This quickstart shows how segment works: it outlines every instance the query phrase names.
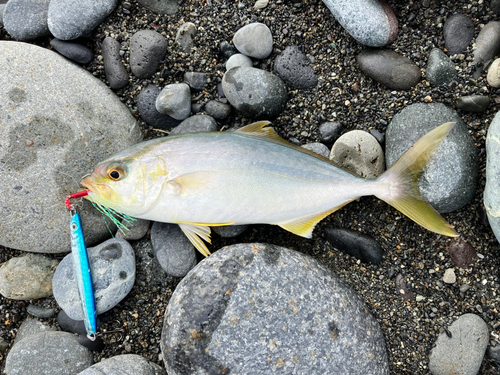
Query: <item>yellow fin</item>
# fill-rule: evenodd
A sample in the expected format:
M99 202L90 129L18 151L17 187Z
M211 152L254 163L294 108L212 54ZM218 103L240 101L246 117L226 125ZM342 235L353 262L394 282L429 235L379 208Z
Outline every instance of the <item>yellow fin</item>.
M210 227L225 226L231 225L235 224L235 222L219 223L203 223L185 222L176 222L179 224L183 224L197 226L206 226Z
M211 254L202 239L211 244L210 233L210 228L206 226L200 226L185 224L178 224L182 231L199 252L203 254L206 257Z

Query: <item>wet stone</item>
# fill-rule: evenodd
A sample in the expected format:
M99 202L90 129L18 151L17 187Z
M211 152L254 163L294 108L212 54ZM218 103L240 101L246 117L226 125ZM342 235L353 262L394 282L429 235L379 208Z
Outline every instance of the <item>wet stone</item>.
M248 56L241 54L238 53L233 55L227 60L225 67L226 65L226 71L228 71L234 67L246 66L247 67L253 67L253 62Z
M186 22L181 25L176 33L175 42L180 45L181 48L184 53L189 53L194 45L193 41L196 35L197 31L196 25L190 22Z
M15 337L14 344L15 344L30 336L43 332L52 331L56 331L56 329L44 324L40 321L35 319L27 318L23 322L19 328Z
M227 226L221 226L211 227L211 230L220 236L226 238L230 238L235 237L243 233L249 226L247 225L229 225Z
M207 75L205 73L199 72L186 72L184 75L184 82L188 84L191 89L196 90L201 90L206 86L208 79Z
M78 43L61 40L53 38L50 43L53 48L62 55L69 59L74 61L80 64L89 64L93 60L94 54L90 49L83 45Z
M27 41L50 35L50 33L47 22L47 17L50 0L39 0L35 1L19 0L10 0L4 7L2 14L3 18L3 24L6 30L12 38L22 41Z
M37 305L31 304L29 304L27 308L27 312L31 315L39 318L46 319L53 317L56 314L55 309L51 308L45 308Z
M283 52L275 58L274 70L277 75L288 85L295 88L304 90L313 88L318 84L318 79L309 63L306 56L300 50L298 46L293 45L291 46L287 46Z
M102 53L106 78L109 84L112 89L120 89L128 85L129 75L125 67L122 62L122 58L120 54L121 44L113 38L108 36L103 40L102 47Z
M437 48L433 48L430 54L427 65L426 71L426 77L430 84L435 87L444 86L455 80L458 74L455 68L455 65L446 54Z
M468 96L463 96L457 99L455 104L456 108L465 111L478 113L483 112L487 109L490 104L490 99L488 96L478 95L470 95Z
M484 203L489 223L498 241L500 241L500 196L498 193L500 189L500 113L499 111L492 120L488 130L486 141L486 153L487 157L486 162L486 184L484 194Z
M173 15L177 11L180 0L164 0L160 1L156 0L137 0L139 4L143 5L147 9L157 14L164 14Z
M156 100L161 90L159 87L153 84L149 84L144 88L140 92L137 99L137 106L139 114L146 123L154 128L168 131L180 124L181 120L177 120L166 114L159 113L156 107Z
M326 143L330 143L336 140L340 136L342 129L342 125L338 122L325 122L321 124L319 128L320 138L321 141Z
M500 58L494 60L492 64L489 66L487 76L487 81L489 85L495 88L496 88L500 87Z
M169 136L179 135L181 134L203 132L214 132L218 130L217 123L213 117L205 115L196 115L189 117L183 121L176 127L170 132Z
M167 50L168 44L165 38L160 34L151 30L140 30L133 35L130 40L130 66L133 74L138 78L150 78L157 70L161 60L165 57Z
M302 146L304 148L324 157L328 159L330 154L330 149L329 151L328 147L321 143L316 142L314 143L309 143Z
M167 375L165 370L156 364L151 362L140 356L135 354L124 354L105 359L100 362L89 367L77 375L115 375L122 374L145 375Z
M445 41L445 45L449 55L459 54L464 52L471 43L474 35L474 24L470 18L463 14L457 13L449 17L446 21L443 27L443 32Z
M117 230L115 237L118 238L122 238L126 240L138 240L144 237L148 231L150 226L150 221L143 219L134 219L136 220L129 222L123 219L122 224L130 230Z
M265 24L259 23L251 23L244 26L236 32L233 38L233 44L239 52L249 57L260 59L265 59L272 53L273 47L273 38L270 29Z
M219 101L214 100L210 100L205 104L204 109L208 115L212 117L217 120L223 120L230 116L232 109L231 105L219 102Z
M482 28L477 37L475 42L476 46L473 53L474 55L474 61L482 65L483 65L493 58L495 56L499 54L500 50L500 21L490 21Z
M190 116L191 108L191 93L189 85L185 83L180 83L176 84L170 84L164 87L156 99L156 108L160 113L168 115L177 120L183 120Z

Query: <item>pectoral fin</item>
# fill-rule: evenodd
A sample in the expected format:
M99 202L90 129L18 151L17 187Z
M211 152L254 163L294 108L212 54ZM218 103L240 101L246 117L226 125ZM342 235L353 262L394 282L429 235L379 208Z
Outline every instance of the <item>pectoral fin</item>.
M203 240L211 244L210 233L210 227L206 226L185 224L178 224L182 231L199 252L203 254L206 257L211 254L203 241Z
M212 185L213 177L214 172L206 171L208 172L197 172L185 174L167 182L167 183L176 194L184 196L192 195L196 195L205 191Z

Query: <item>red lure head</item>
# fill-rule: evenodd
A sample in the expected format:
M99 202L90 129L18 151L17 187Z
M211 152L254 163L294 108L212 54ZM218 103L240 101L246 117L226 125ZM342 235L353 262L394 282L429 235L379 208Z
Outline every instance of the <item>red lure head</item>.
M90 190L85 190L80 192L71 194L65 199L65 204L67 208L71 210L74 208L70 201L70 199L75 198L79 198L88 195L89 191Z

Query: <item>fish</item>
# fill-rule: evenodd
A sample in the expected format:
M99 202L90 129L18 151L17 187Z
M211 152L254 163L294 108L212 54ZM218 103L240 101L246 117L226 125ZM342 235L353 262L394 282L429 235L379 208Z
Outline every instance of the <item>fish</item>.
M91 272L83 231L81 219L79 213L75 212L72 217L70 223L71 249L73 264L74 275L77 285L81 304L84 316L84 323L87 333L87 337L94 342L96 336L97 328L97 323L95 303Z
M278 136L268 121L260 121L233 131L194 133L158 138L136 144L98 164L92 172L82 178L81 185L90 190L86 198L97 204L132 217L177 224L194 246L206 257L210 254L205 242L210 243L210 227L217 226L249 224L273 224L302 237L310 238L317 223L340 208L362 196L375 195L428 230L451 237L459 236L452 227L421 195L418 185L419 176L435 150L453 127L454 123L443 124L420 138L395 164L376 179L364 179L342 168L329 159L292 144Z

